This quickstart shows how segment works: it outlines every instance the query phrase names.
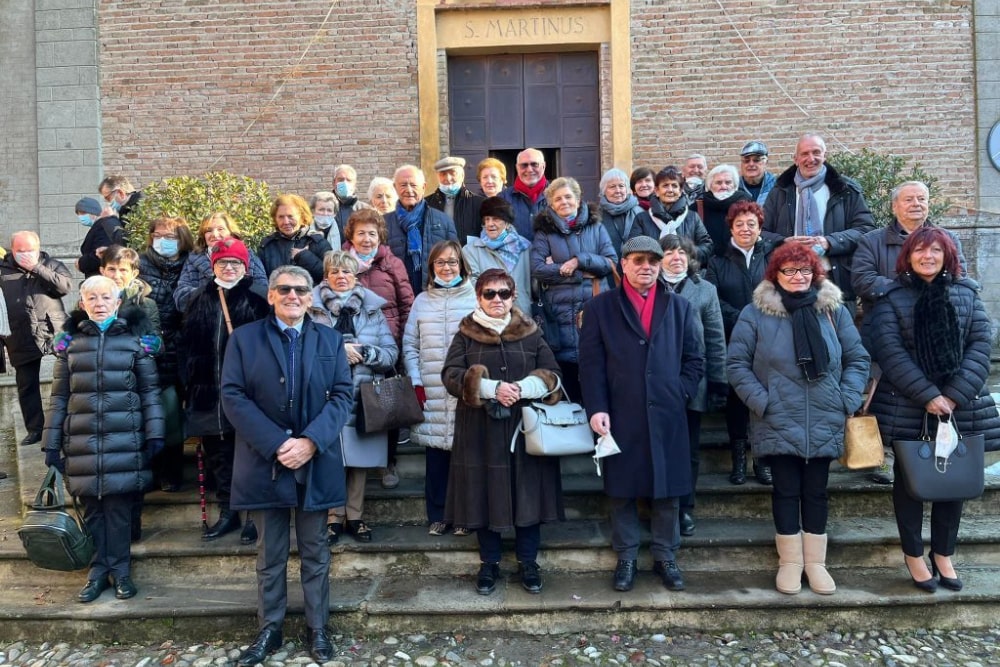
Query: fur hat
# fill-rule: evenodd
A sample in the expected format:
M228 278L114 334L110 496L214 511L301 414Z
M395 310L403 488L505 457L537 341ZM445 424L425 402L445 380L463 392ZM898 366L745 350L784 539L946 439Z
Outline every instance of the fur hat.
M245 268L249 270L249 251L243 242L237 238L233 237L229 237L212 246L210 256L213 267L217 261L224 259L236 259L242 262Z
M490 217L499 218L510 224L514 224L514 213L511 204L499 196L485 198L480 207L480 218Z

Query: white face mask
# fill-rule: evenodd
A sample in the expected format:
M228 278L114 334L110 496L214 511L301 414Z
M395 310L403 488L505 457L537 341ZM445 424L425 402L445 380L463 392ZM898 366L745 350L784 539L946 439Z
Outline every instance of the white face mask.
M685 177L685 185L689 190L693 190L698 188L702 186L704 182L701 178L695 176Z
M22 267L29 268L34 267L38 262L40 254L39 251L30 251L26 252L18 252L14 253L15 262Z
M239 283L242 278L237 279L233 281L224 281L217 277L213 280L217 285L226 289L230 289Z

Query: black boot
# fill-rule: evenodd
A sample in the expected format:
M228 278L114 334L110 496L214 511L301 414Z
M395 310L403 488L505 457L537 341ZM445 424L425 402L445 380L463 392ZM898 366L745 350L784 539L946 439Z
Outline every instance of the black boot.
M732 441L731 449L732 463L732 470L728 480L735 485L743 485L746 481L747 455L747 449L748 443L744 440Z
M205 531L202 537L203 540L214 540L241 527L241 523L238 512L232 510L227 507L222 507L218 521L212 526Z
M248 513L241 532L240 539L241 544L246 545L254 544L257 540L258 536L258 532L254 522Z
M753 464L756 481L762 485L771 486L773 482L771 467L765 463L763 459L753 458Z

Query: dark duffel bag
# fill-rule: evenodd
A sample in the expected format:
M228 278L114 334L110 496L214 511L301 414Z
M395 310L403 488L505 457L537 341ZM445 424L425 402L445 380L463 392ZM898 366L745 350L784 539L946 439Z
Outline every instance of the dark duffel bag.
M30 560L40 568L63 571L79 570L89 566L95 553L94 541L84 522L79 518L80 514L75 497L73 499L73 513L67 512L62 476L56 467L51 466L22 525L17 532Z

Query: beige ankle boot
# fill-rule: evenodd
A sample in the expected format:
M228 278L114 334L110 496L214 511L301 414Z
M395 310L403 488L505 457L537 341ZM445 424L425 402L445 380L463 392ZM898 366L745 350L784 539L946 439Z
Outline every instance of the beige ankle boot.
M776 578L776 588L779 592L790 595L799 593L801 589L801 579L803 571L803 548L802 533L797 533L793 535L786 535L776 534L776 546L779 556L779 568Z
M827 534L820 534L802 533L802 541L805 573L810 587L817 594L829 595L835 592L837 586L826 568Z

